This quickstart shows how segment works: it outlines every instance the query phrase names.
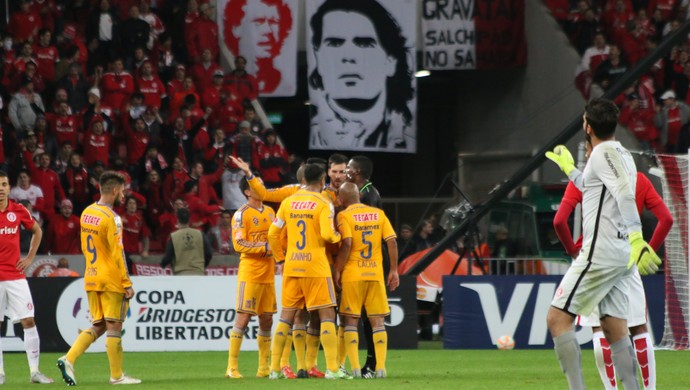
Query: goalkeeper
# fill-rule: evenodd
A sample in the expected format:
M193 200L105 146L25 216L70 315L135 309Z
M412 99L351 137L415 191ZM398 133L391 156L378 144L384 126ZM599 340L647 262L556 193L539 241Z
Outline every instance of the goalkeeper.
M650 246L642 238L640 219L635 202L635 191L637 176L635 164L631 154L615 139L614 134L618 119L618 108L610 100L594 99L587 104L583 118L583 128L587 142L591 142L593 149L586 167L583 172L576 169L573 158L564 146L557 146L553 152L547 152L547 158L555 162L582 193L583 229L584 234L582 250L562 279L547 314L547 324L553 338L555 351L561 367L566 376L570 389L585 389L581 367L580 348L573 327L573 322L576 315L588 316L597 308L600 314L600 324L611 347L612 359L617 373L626 390L639 388L637 377L637 363L627 329L627 318L629 310L628 296L634 273L632 266L637 266L642 275L656 272L661 261Z
M646 324L647 307L643 284L638 272L635 272L629 298L631 302L627 322L638 362L645 390L651 390L656 388L656 375L654 346ZM673 224L673 219L662 198L656 191L647 177L638 171L635 197L638 210L640 215L645 208L652 212L658 221L649 245L656 250L661 247ZM593 349L597 368L605 389L610 390L617 389L616 375L611 358L610 347L599 325L599 316L596 310L589 316L579 317L575 320L577 325L593 327ZM576 244L573 240L568 223L571 213L582 200L582 194L571 181L566 189L553 222L557 234L567 253L576 258L582 245L582 235ZM591 144L586 143L588 158L591 151Z

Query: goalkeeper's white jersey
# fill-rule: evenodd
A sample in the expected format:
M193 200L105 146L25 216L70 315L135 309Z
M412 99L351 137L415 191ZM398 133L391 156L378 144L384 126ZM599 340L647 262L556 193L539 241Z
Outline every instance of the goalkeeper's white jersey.
M641 230L640 220L635 201L635 193L637 174L635 163L629 151L617 141L606 141L597 145L592 151L584 171L574 170L569 174L570 178L583 194L582 208L583 218L583 245L577 260L617 266L627 265L629 261L630 247L627 237L628 233Z

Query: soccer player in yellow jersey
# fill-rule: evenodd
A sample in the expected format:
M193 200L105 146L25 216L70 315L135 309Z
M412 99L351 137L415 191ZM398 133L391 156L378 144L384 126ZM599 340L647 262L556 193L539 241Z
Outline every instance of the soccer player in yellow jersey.
M376 378L386 378L386 368L387 335L384 324L384 317L390 314L384 283L383 268L382 241L386 242L389 253L390 267L387 284L392 292L399 286L399 278L397 270L397 249L396 234L383 210L360 203L358 186L348 182L341 186L338 196L345 209L338 214L338 229L342 237L341 247L336 260L334 279L342 288L339 315L345 319L345 343L352 370L353 376L358 377L362 376L358 353L359 341L357 327L362 308L365 308L372 327L376 359Z
M275 263L268 245L267 234L270 226L275 217L273 209L263 204L254 191L250 189L246 179L241 179L240 188L249 201L234 213L233 222L233 245L236 252L240 253L240 260L236 306L237 317L230 335L230 342L228 362L226 377L232 379L243 378L238 369L238 358L247 325L252 316L259 316L259 332L258 336L259 356L259 365L256 377L269 377L269 358L271 343L271 329L273 322L272 316L277 310L274 281L275 271Z
M309 317L305 311L299 311L296 315L294 320L293 329L288 337L294 339L298 368L298 375L294 374L289 365L289 357L292 341L288 340L286 344L286 348L281 369L283 376L292 379L296 377L315 377L320 378L325 376L317 369L317 358L320 341L319 335L320 331L320 324L318 316L311 317L308 328L306 324ZM244 171L250 186L263 201L279 203L299 190L304 187L304 166L299 168L296 175L301 185L289 185L274 189L266 189L262 182L253 175L248 164L241 159L230 155L229 157L240 169ZM328 198L333 204L337 205L337 191L346 178L345 173L348 161L346 156L337 153L330 156L327 163L330 183L321 190L321 194ZM338 327L339 341L338 360L342 365L345 354L341 344L344 327ZM328 247L330 261L332 262L332 256L329 252L337 252L337 244ZM323 166L327 165L324 159Z
M102 174L99 180L101 197L99 201L87 207L81 215L81 244L86 263L84 281L90 312L93 318L92 326L81 333L66 355L59 358L57 364L66 383L71 386L76 385L73 365L76 361L96 339L106 333L106 351L110 367L110 384L138 384L142 381L125 375L122 368L123 354L121 339L122 327L129 305L128 300L134 296L134 291L127 271L122 241L122 222L120 217L112 210L124 201L125 177L119 173L108 170Z
M287 332L291 327L296 312L304 306L311 312L317 311L321 321L320 337L327 363L326 379L346 378L348 376L338 370L337 353L337 339L335 323L335 291L332 281L331 272L326 253L326 243L337 243L340 239L340 234L336 231L333 223L334 213L333 205L319 193L325 184L325 170L317 164L307 164L304 169L305 187L284 201L279 208L276 218L269 230L268 241L277 261L285 261L283 272L282 307L280 321L274 333L272 360L270 378L275 379L279 378L280 355L284 345ZM286 248L281 239L281 233L287 229Z

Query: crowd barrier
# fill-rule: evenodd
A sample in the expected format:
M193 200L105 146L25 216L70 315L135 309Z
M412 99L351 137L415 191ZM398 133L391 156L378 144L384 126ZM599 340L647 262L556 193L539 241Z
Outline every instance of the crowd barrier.
M124 325L122 339L126 351L226 351L228 347L228 337L235 319L235 304L237 284L237 276L132 276L135 295L131 300ZM36 321L41 339L41 349L45 352L62 352L67 350L82 330L89 327L91 318L82 278L29 278L28 280L34 301ZM388 295L391 314L386 320L386 326L389 333L389 349L408 349L417 347L416 280L412 277L401 277L401 287ZM6 326L2 328L3 347L4 351L24 351L20 326ZM258 322L255 317L248 325L242 350L257 350ZM105 352L105 338L101 338L90 348L90 352ZM279 307L282 278L278 276L275 281ZM274 327L278 320L278 315L274 315Z
M515 340L517 348L528 349L553 348L553 343L546 325L546 315L552 299L562 276L532 275L534 276L444 276L443 281L443 303L444 325L443 338L444 348L455 349L482 349L495 348L496 339L504 335L511 335ZM663 274L643 277L648 309L648 327L653 340L661 340L664 323L664 307L665 299ZM585 347L591 347L592 329L577 327L576 332L578 341Z

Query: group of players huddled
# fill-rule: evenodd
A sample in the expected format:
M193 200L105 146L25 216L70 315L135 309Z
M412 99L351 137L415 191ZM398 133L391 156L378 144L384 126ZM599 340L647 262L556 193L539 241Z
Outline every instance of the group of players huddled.
M363 156L356 156L349 160L344 155L334 154L328 160L310 159L296 173L301 184L268 190L243 160L230 157L247 175L240 185L248 201L234 215L233 244L240 257L236 306L237 317L230 335L229 359L225 377L234 379L242 378L238 368L239 353L247 325L252 316L258 316L260 330L258 335L259 365L256 376L274 379L321 377L328 379L386 378L387 334L383 323L389 309L385 287L395 290L398 286L396 233L381 208L381 196L369 180L373 170L371 160ZM93 322L90 328L82 331L66 355L57 360L64 381L69 385L76 385L74 363L96 339L106 333L106 350L110 367L110 384L138 384L142 381L123 374L121 332L129 300L134 294L122 253L122 220L112 209L124 200L125 178L117 172L105 172L100 179L101 199L85 209L81 217L81 241L86 263L84 281ZM277 271L282 274L282 309L278 324L272 336L273 315L277 312L274 279ZM362 317L368 346L367 362L362 367L358 357L358 321ZM327 367L325 374L319 371L316 363L319 345L323 346ZM297 375L290 369L289 360L293 344L297 361ZM277 213L264 202L282 202ZM351 375L343 368L346 357L350 359ZM339 301L340 322L336 327L336 307ZM387 257L388 275L384 281L384 261ZM326 185L327 170L331 181Z
M230 158L247 176L240 186L248 200L233 216L233 242L235 250L241 254L236 305L237 317L230 338L230 346L226 378L243 378L238 369L239 353L247 325L252 315L259 318L259 366L256 376L274 379L321 377L339 379L386 377L387 335L383 319L390 313L385 286L393 290L398 286L396 234L382 209L379 193L369 180L373 170L372 162L365 156L356 156L348 161L344 155L334 154L327 160L311 159L296 172L301 184L268 190L241 159ZM361 366L358 355L359 337L357 327L360 316L364 319L369 351L366 365ZM271 339L273 316L277 310L274 280L276 267L283 276L280 319ZM315 366L319 345L323 346L327 367L325 375ZM289 359L293 344L297 362L297 375L290 368ZM281 202L276 214L265 202ZM384 260L387 256L390 270L384 282ZM343 369L346 356L350 360L351 376ZM336 307L339 303L339 326L336 325ZM330 180L326 186L327 172Z

